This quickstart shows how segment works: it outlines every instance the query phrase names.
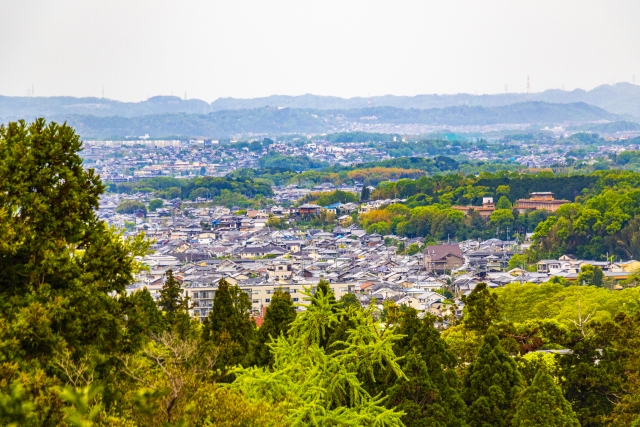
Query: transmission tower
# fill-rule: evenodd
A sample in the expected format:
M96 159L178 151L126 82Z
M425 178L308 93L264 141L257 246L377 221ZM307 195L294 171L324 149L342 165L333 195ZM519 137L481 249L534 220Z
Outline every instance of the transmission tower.
M528 74L527 79L527 92L526 99L528 103L530 100L530 79Z

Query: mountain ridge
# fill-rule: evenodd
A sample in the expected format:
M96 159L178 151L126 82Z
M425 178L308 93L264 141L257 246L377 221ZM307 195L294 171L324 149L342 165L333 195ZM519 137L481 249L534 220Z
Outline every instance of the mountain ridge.
M16 97L0 96L0 118L13 120L24 117L77 114L82 115L135 117L156 114L177 113L200 114L228 110L251 109L266 107L308 108L326 110L378 107L387 107L424 109L454 107L463 105L472 106L495 107L514 104L527 101L536 101L558 103L569 103L582 102L599 107L616 114L625 114L640 120L640 86L627 83L620 83L613 85L601 85L589 91L578 89L567 91L552 89L528 95L524 93L480 95L467 94L399 96L391 95L345 98L307 94L298 96L274 95L268 97L244 99L234 98L219 98L210 103L197 99L186 100L173 96L155 96L140 102L123 102L109 99L92 97L81 98L69 97Z

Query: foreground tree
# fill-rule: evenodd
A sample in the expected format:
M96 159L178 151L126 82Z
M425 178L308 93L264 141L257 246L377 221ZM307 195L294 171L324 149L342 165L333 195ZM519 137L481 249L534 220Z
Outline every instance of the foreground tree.
M467 422L474 427L505 427L510 425L513 416L512 405L514 398L519 391L522 384L522 379L515 362L500 345L498 337L492 329L484 337L482 345L476 359L467 369L464 379L463 398L468 406L468 413Z
M523 393L518 402L512 425L514 427L579 427L580 424L568 401L564 397L560 388L556 385L552 376L543 367L537 373L532 383Z
M290 324L295 320L296 314L290 294L279 289L277 289L272 296L270 304L266 311L263 323L257 331L253 352L253 363L259 366L271 365L274 361L269 346L271 342L281 335L287 336Z
M366 376L373 377L375 372L385 366L399 377L404 377L392 348L399 337L392 328L382 331L375 325L371 311L355 310L351 318L357 327L349 330L347 340L339 343L343 348L328 355L319 342L325 338L327 328L335 326L339 322L338 315L333 311L335 306L327 295L318 293L312 295L310 290L305 293L307 300L315 299L315 304L307 305L307 310L300 313L292 324L289 337L280 336L273 347L274 362L273 370L261 368L241 369L235 371L236 377L231 389L244 391L249 399L265 399L267 403L288 409L287 418L291 425L360 425L401 426L400 413L385 407L380 396L372 396L362 386L362 378Z
M140 328L128 328L136 317L125 289L140 266L134 257L146 255L148 246L142 234L134 238L123 239L121 233L105 225L96 215L100 195L105 189L92 169L84 170L79 153L83 145L71 127L39 119L29 125L22 121L0 127L0 276L0 359L3 365L0 374L0 382L5 388L17 381L24 385L25 399L33 399L37 425L60 425L63 415L54 388L67 382L68 378L59 366L63 361L88 359L92 354L101 354L90 363L97 367L94 378L106 380L113 371L113 356L124 350L134 351L130 344L140 342L133 334L140 332Z
M249 348L255 332L255 323L251 317L251 302L247 294L236 285L232 287L224 278L219 281L214 300L212 309L204 322L203 329L203 339L218 347L220 353L217 362L216 367L223 369L239 364L247 364L250 357Z
M395 346L397 355L405 358L399 363L407 378L396 378L395 382L388 392L389 406L405 412L402 419L407 427L436 426L465 426L466 407L457 390L459 382L455 369L457 361L455 356L448 349L446 344L434 326L435 318L429 315L420 320L415 309L408 307L401 317L401 325L397 332L406 336Z

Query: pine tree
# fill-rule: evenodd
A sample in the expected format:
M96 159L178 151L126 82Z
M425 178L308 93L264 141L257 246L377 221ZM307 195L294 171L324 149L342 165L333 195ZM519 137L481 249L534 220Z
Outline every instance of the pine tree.
M522 385L522 379L515 362L501 346L498 337L491 328L484 337L483 342L476 359L468 368L464 377L464 385L462 396L468 406L468 412L467 421L471 427L505 427L509 425L513 416L512 405L514 397Z
M253 363L258 366L264 366L273 364L273 357L269 347L269 343L281 335L288 336L289 325L296 319L296 311L289 293L283 291L279 289L273 293L269 307L267 307L263 323L260 327L257 332L253 350Z
M220 352L217 365L220 369L246 363L251 356L249 352L250 343L254 339L255 323L251 317L251 302L247 294L236 285L232 286L224 278L219 281L215 295L212 309L204 322L203 329L203 338L218 347Z
M396 344L396 354L405 356L400 365L407 378L397 378L388 392L390 405L406 413L402 418L407 427L420 426L465 426L466 407L457 390L459 381L455 368L457 359L449 350L434 325L435 318L431 315L419 320L416 309L408 308L402 315L400 327L398 333L406 336Z
M565 399L560 389L555 383L551 375L542 367L537 373L531 385L524 391L517 404L515 415L512 424L513 427L579 427L580 424L568 401Z

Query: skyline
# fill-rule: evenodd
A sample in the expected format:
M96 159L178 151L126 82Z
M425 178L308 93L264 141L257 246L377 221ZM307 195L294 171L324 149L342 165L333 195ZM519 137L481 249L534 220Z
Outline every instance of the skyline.
M193 1L179 4L142 1L131 4L123 1L86 3L72 0L54 2L34 1L17 4L0 1L0 57L12 66L0 67L0 95L25 96L35 87L35 96L103 96L124 101L140 101L155 95L171 95L212 101L220 97L253 98L276 94L296 96L309 93L347 98L387 95L412 96L420 94L491 94L525 92L528 75L533 93L551 89L591 89L599 85L640 80L640 50L635 46L640 37L640 27L634 26L634 17L640 15L640 2L618 1L614 6L597 2L548 1L513 4L505 1L428 3L330 2L299 4L285 1L224 4Z

